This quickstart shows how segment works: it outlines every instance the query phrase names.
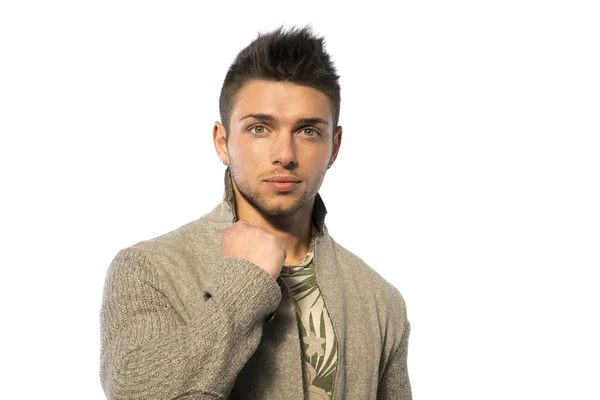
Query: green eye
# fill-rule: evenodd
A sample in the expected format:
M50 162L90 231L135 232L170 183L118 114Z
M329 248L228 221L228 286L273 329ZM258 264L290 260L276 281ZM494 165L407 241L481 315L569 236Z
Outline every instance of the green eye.
M267 129L263 126L261 125L257 125L251 128L250 127L250 132L257 134L264 134L266 130Z
M315 137L319 135L319 132L316 130L312 128L305 128L304 130L303 128L303 133L308 136L311 137ZM312 131L312 135L311 133Z

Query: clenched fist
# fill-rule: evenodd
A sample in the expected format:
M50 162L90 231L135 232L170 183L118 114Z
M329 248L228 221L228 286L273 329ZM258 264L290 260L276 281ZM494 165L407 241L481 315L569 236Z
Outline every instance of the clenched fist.
M275 236L262 227L251 225L240 219L222 232L222 257L230 257L243 258L255 264L268 273L275 279L279 276L283 263L287 255L284 247L280 240Z

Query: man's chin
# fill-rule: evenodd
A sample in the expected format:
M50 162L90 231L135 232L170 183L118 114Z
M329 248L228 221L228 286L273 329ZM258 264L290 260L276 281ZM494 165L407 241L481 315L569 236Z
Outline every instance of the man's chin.
M267 215L276 217L287 216L292 214L302 207L297 204L277 204L279 205L271 204L262 204L257 207L262 213Z

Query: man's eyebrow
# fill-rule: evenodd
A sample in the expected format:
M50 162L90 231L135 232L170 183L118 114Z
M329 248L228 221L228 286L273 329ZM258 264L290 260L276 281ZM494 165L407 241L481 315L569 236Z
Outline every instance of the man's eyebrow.
M238 121L248 118L253 118L262 121L270 123L276 123L277 119L271 115L265 114L256 113L252 113L244 116ZM322 123L328 126L329 122L321 118L314 118L302 118L296 121L294 125L314 125Z
M276 120L273 116L266 114L254 113L253 113L245 115L238 121L241 121L247 118L252 118L266 122L272 123L276 121Z
M305 125L303 124L311 125L315 125L321 123L322 123L328 126L329 124L326 120L319 118L302 118L297 121L296 122L297 125Z

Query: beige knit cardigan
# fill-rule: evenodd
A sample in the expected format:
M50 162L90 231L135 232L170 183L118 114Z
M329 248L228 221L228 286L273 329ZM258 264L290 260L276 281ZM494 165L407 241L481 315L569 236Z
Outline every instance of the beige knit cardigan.
M101 307L101 383L108 399L257 399L304 399L300 338L294 307L289 293L280 278L274 279L258 266L244 259L221 256L221 231L237 220L230 174L228 169L225 174L225 194L222 203L201 218L155 238L137 243L118 252L108 268ZM334 399L385 399L404 400L412 398L407 369L407 350L410 327L403 298L397 289L355 255L335 242L328 233L324 220L327 212L321 197L317 194L312 218L317 226L315 252L316 279L331 319L338 346L338 364L334 387ZM371 232L356 231L367 240L377 240Z

